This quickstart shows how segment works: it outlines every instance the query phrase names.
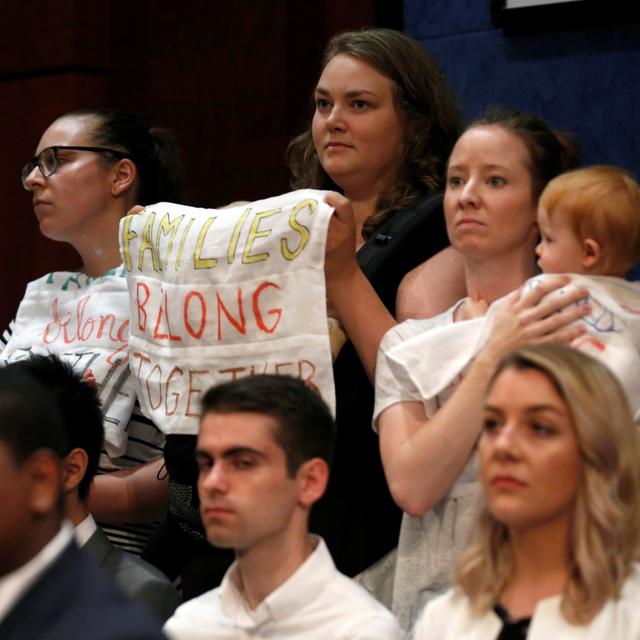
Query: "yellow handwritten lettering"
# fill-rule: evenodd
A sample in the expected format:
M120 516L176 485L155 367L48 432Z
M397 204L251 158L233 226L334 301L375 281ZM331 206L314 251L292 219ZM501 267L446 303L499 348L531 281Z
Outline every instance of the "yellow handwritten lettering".
M142 234L142 240L139 251L139 259L138 268L141 272L143 268L144 254L147 250L151 252L153 271L159 271L160 269L159 261L155 247L152 241L152 233L155 220L155 212L152 212L147 219L144 226Z
M207 219L201 230L196 244L196 248L194 256L194 269L206 269L215 267L217 264L217 259L213 258L202 258L201 255L206 234L208 230L216 218L215 216L214 216Z
M281 238L281 251L284 258L290 261L298 257L306 246L309 240L309 229L297 220L297 215L301 209L306 208L309 210L309 214L313 214L317 206L317 201L311 199L307 199L297 204L293 209L289 218L289 225L293 231L297 232L300 236L300 241L298 247L291 251L286 238Z
M192 225L196 218L191 218L186 227L183 233L179 249L176 260L175 267L176 272L180 267L182 254L184 249L184 245L189 231Z
M184 214L181 215L173 221L170 220L168 212L164 214L159 223L156 235L156 250L158 255L160 256L160 238L161 234L164 236L171 234L164 264L162 264L162 260L160 257L160 270L165 269L168 265L175 237L178 229L184 218Z
M247 208L241 215L236 224L234 228L228 250L227 261L228 259L228 264L232 264L234 260L238 242L241 231L248 216L251 210L250 208Z
M133 215L127 215L124 221L122 231L122 239L121 239L123 250L124 260L127 271L131 271L132 267L129 246L130 241L138 237L137 233L130 230L131 221L133 220Z
M254 242L257 238L270 236L271 232L271 229L267 229L259 230L259 224L263 219L280 212L281 208L272 210L256 213L254 218L250 227L249 233L245 247L242 260L243 264L248 264L263 261L269 258L270 253L266 252L253 255L249 255Z

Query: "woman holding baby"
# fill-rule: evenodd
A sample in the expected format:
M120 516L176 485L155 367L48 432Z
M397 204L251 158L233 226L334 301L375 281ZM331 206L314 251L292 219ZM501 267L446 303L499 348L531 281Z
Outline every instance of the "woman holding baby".
M568 278L559 276L524 294L514 293L502 313L496 317L490 339L466 371L463 379L434 398L423 398L410 381L396 378L385 356L389 350L408 339L433 328L483 315L491 303L517 289L525 280L537 273L534 249L538 240L536 220L537 199L548 180L575 165L575 154L568 141L554 133L539 119L524 115L495 112L471 125L457 142L449 159L444 206L448 233L453 246L463 255L467 296L441 315L428 320L410 320L395 327L384 336L377 364L375 422L380 438L381 453L386 475L394 499L405 510L395 563L381 581L370 585L392 582L391 604L402 625L408 628L425 602L447 587L454 554L466 541L478 492L475 447L482 428L481 409L485 390L498 362L511 350L521 345L550 341L570 341L583 331L569 325L588 312L588 305L566 306L585 296L586 291L577 289L558 300L544 296L568 283ZM339 202L337 215L347 225L349 220L349 203ZM350 257L338 247L333 258L349 263Z

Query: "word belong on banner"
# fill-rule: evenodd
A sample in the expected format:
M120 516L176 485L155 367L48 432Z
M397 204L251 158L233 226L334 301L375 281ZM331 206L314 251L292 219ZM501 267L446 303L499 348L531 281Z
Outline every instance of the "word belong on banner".
M53 353L70 363L80 375L90 368L96 381L104 416L105 438L105 449L108 456L114 459L125 454L129 435L127 428L135 401L135 387L129 364L128 340L129 334L128 292L125 269L121 266L94 278L82 273L66 272L55 272L29 283L17 313L13 333L0 357L0 362L9 363L27 358L33 354L45 355Z
M198 396L211 385L251 375L280 374L294 375L319 390L331 407L334 403L332 370L326 316L326 299L323 268L327 226L333 210L323 202L324 192L304 190L230 209L218 210L198 209L164 202L148 207L140 214L128 216L121 224L121 252L127 272L130 302L130 361L143 411L166 433L197 433Z
M152 337L155 341L184 342L190 339L222 342L227 335L233 338L238 334L245 336L259 332L270 335L276 331L282 317L283 309L272 301L279 299L280 284L267 280L249 286L225 287L202 289L161 286L154 288L147 282L136 282L134 318L139 331ZM172 313L168 310L171 297ZM175 319L170 323L170 316Z

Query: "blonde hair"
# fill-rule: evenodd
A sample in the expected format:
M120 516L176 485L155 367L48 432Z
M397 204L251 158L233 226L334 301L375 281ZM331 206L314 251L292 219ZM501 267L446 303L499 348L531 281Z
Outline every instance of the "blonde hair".
M567 621L576 624L588 623L609 599L617 597L634 561L638 556L638 532L640 528L640 474L638 438L626 397L618 381L606 366L581 352L562 345L547 344L517 350L501 363L493 379L506 369L533 369L541 372L551 381L569 409L573 422L583 466L570 531L568 550L570 565L570 579L562 595L561 610ZM459 560L455 580L468 597L474 610L481 612L488 610L496 603L513 570L513 562L507 526L496 519L484 505L468 547Z
M549 183L541 195L540 207L545 210L550 221L559 216L581 242L590 237L599 243L603 251L603 268L608 273L625 273L640 257L640 185L629 172L617 167L605 165L598 165L562 174Z

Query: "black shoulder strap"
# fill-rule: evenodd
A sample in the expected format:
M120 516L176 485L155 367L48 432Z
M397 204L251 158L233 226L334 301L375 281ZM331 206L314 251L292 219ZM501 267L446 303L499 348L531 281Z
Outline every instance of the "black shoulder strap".
M358 250L358 262L361 268L389 310L394 311L396 292L402 278L406 273L417 266L448 245L448 241L442 206L443 196L440 192L423 198L397 212L379 228L377 232Z

